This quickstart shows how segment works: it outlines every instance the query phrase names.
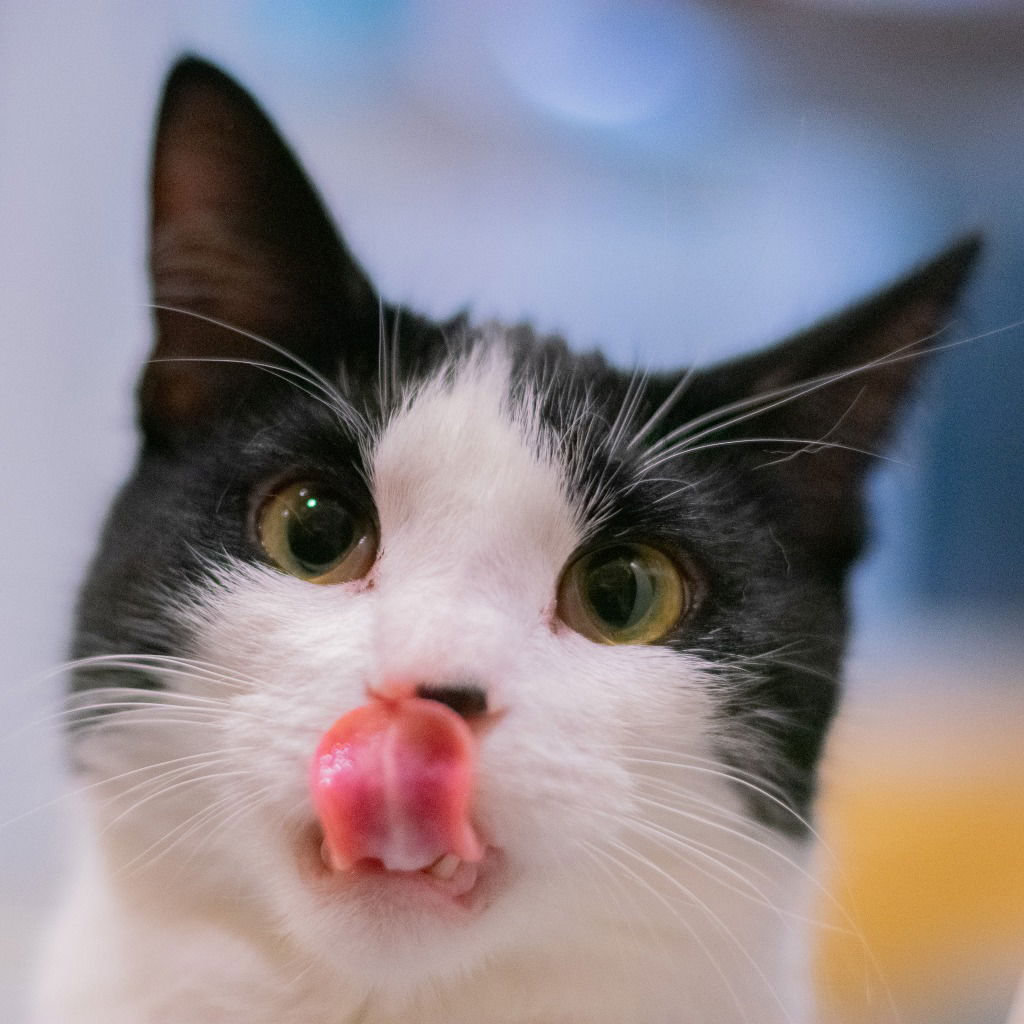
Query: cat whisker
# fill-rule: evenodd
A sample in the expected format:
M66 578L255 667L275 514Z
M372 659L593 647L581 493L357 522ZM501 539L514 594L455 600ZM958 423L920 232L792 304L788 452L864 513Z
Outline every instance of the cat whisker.
M607 451L612 455L622 447L630 448L632 440L625 442L625 433L635 420L637 411L643 399L650 374L636 367L630 376L623 399L615 419L607 431L605 445Z
M112 730L123 733L127 727L133 732L139 732L149 728L166 733L170 727L184 731L199 731L219 724L224 720L212 717L175 717L165 714L147 716L135 713L129 710L100 718L90 722L89 728L93 730Z
M216 724L224 721L225 715L210 709L176 707L172 715L169 708L152 706L146 707L128 702L104 702L93 706L73 709L61 716L64 723L73 726L88 725L92 728L123 729L127 726L138 728L146 725L164 727L173 725L190 726L205 724Z
M1024 325L1024 318L993 329L940 345L929 344L948 329L943 328L896 348L884 355L844 370L806 379L723 405L698 416L674 429L650 445L645 452L644 468L662 463L666 454L671 458L686 450L688 445L713 433L726 429L848 378L902 362L934 355L987 339L994 336L1015 330ZM713 422L720 417L727 416L735 412L744 413L719 423ZM706 429L693 434L689 433L706 425ZM657 462L651 461L651 456L658 456Z
M805 379L725 404L698 416L670 431L649 446L645 454L647 457L686 446L711 434L733 426L799 399L842 380L910 358L920 358L929 353L939 351L948 346L930 346L929 342L947 330L942 328L875 358L846 369ZM724 422L715 423L722 415L727 417Z
M232 696L222 697L205 694L194 694L187 691L116 685L94 687L69 693L65 699L66 711L88 710L91 700L113 699L140 706L177 701L182 702L177 706L211 710L222 710L232 705ZM171 675L189 678L204 678L181 670L166 667L161 669Z
M740 858L660 825L635 817L619 816L608 813L599 813L622 828L634 831L681 858L694 870L737 895L774 910L776 905L745 875L723 863L725 859L732 860L763 880L768 878L766 873L755 868ZM740 882L739 886L731 884L712 871L711 867L720 869ZM635 796L637 802L660 809L674 810L670 807Z
M173 792L176 785L194 781L201 781L210 776L202 776L198 780L194 778L195 773L236 763L236 758L225 753L221 753L196 759L186 764L164 769L125 788L104 799L104 806L113 807L140 791L153 790L142 800L130 806L108 822L103 831L109 830L138 807L168 792ZM105 778L100 780L97 789L100 795L103 788L113 785L115 780Z
M0 737L0 742L10 742L34 730L55 724L75 725L94 713L117 712L121 714L148 709L164 709L186 714L196 721L209 720L214 721L221 720L228 705L225 701L220 707L206 706L204 702L213 698L195 698L191 705L189 695L176 693L172 698L183 702L176 704L162 702L157 699L158 692L121 687L100 688L106 696L99 696L96 692L70 695L66 700L69 705L59 710L26 722L17 728Z
M718 778L742 788L768 801L776 808L793 819L794 823L817 839L820 839L810 822L795 809L790 804L781 793L777 784L770 780L757 778L739 770L713 762L706 764L688 764L673 760L663 760L624 756L625 761L633 764L654 767L678 769Z
M130 875L136 866L151 866L168 854L194 823L200 826L219 812L221 808L236 803L237 797L233 794L228 794L202 807L120 866L121 875ZM196 784L213 779L252 776L251 772L244 769L214 773L202 778L178 783L134 806L131 810L135 810L148 800L164 796L168 792L187 784ZM257 803L262 793L258 792L236 806L236 811L249 810ZM204 841L209 841L218 829L206 834ZM233 812L228 818L235 818L237 813ZM164 849L159 848L172 840Z
M785 1003L761 966L746 947L707 902L697 895L694 891L643 854L624 843L615 843L616 847L626 853L630 854L693 903L716 929L740 955L742 959L757 975L787 1021L791 1024L795 1023Z
M114 776L107 776L74 788L18 814L0 823L0 831L27 819L36 814L102 788L104 786L147 772L185 762L191 763L211 756L214 752L201 752L140 766L120 773Z
M221 780L229 778L251 777L253 773L249 768L229 768L196 776L180 777L139 800L107 822L100 833L103 834L111 830L121 821L152 801L163 799L185 788L197 786L215 779ZM212 761L208 764L200 765L196 770L217 766L220 761ZM235 759L226 756L222 759L224 763L236 763Z
M868 961L868 966L883 988L891 1005L892 996L875 953L859 925L833 892L803 866L770 845L741 833L741 837L761 848L768 854L779 858L802 877L820 897L837 912L848 933L856 937ZM764 797L772 796L761 786L757 786L744 776L749 775L698 755L685 755L688 759L702 764L687 764L681 760L682 754L651 747L645 749L673 757L673 761L628 758L632 763L710 772L741 785L754 786ZM825 856L840 885L848 892L854 891L837 854L815 829L786 804L779 805L799 820L815 839L819 852Z
M698 482L691 481L659 496L652 503L656 505L673 501L686 492L693 490L700 486Z
M710 818L641 794L634 794L635 801L655 810L663 811L699 826L705 826L744 842L751 838L747 833ZM695 855L707 856L709 851L714 851L715 855L734 862L750 870L763 880L768 880L768 875L759 869L752 868L749 863L738 856L726 852L708 843L699 841L690 835L684 838L682 834L661 825L656 826L649 822L645 823L643 819L637 818L635 823L655 827L666 836L671 836L686 844Z
M222 749L196 752L161 761L148 763L110 776L104 776L85 786L76 789L69 795L73 796L118 783L144 773L173 768L179 765L204 767L209 762L222 760L226 753ZM235 753L257 752L253 746L243 748L235 748ZM154 781L155 778L146 781Z
M638 774L645 788L660 791L666 796L680 800L712 816L714 820L734 825L767 839L773 836L772 830L768 827L752 820L748 816L732 810L705 796L701 795L665 778L641 772Z
M5 688L4 696L9 698L24 691L35 688L74 671L107 664L114 668L121 664L128 668L136 668L142 672L161 664L176 664L182 668L187 668L192 663L197 671L212 669L216 670L216 666L209 666L186 659L169 656L146 654L105 654L101 655L91 655L61 662ZM244 680L238 675L239 682L245 682L250 686L260 686L259 681L248 679ZM220 677L226 681L229 676L238 676L234 672L224 674ZM134 665L129 665L129 659L138 663ZM54 694L56 699L60 699L59 695ZM152 665L144 664L151 661Z
M179 363L195 363L237 365L262 370L270 376L290 384L338 418L355 433L364 428L362 422L354 418L348 405L340 406L333 398L332 394L324 395L320 387L303 387L302 382L309 383L308 379L300 372L274 364L250 359L221 357L156 357L149 360L150 364Z
M745 677L755 676L759 677L763 675L765 666L779 666L789 668L803 675L819 679L829 684L834 684L836 680L834 674L820 668L780 657L781 653L795 646L795 644L789 644L773 650L759 654L748 654L727 656L721 663L721 668L729 674L738 673ZM721 658L717 653L694 648L689 651L694 654L705 654L710 657Z
M739 767L702 755L649 745L626 742L617 748L625 752L631 751L656 755L667 759L658 760L630 757L630 762L662 767L679 768L712 775L748 788L777 805L780 810L790 814L802 829L813 831L811 823L785 801L784 791L770 779Z
M389 349L386 339L385 314L383 298L378 292L377 299L378 319L377 364L378 396L378 402L383 419L387 412L392 406L392 394L391 390L392 372L389 366Z
M225 795L194 812L161 837L159 849L154 846L144 851L137 858L138 863L145 863L147 867L168 856L176 849L200 832L204 832L196 844L186 855L179 868L179 874L192 862L203 847L221 831L246 813L250 813L262 794L257 791L240 804L234 793ZM121 871L129 871L137 861L125 862ZM215 827L206 829L213 822Z
M697 373L697 366L694 362L682 375L664 399L645 422L640 426L627 445L628 450L634 448L641 444L644 437L650 434L664 419L686 392Z
M334 400L327 403L351 428L361 435L366 429L366 424L340 391L338 387L306 361L287 348L259 335L217 318L185 308L159 303L150 303L148 308L186 316L225 329L265 347L291 362L293 366L303 373L308 383L319 385L318 389L329 399Z
M179 657L145 654L113 654L92 656L66 663L53 671L57 673L81 669L106 668L143 671L147 672L156 671L180 678L186 678L213 683L230 691L246 693L268 689L266 681L257 679L232 669L227 669L212 663ZM198 695L186 695L178 691L154 690L164 694L174 693L180 696L192 696L199 700ZM212 700L225 699L206 694L202 699ZM149 691L139 689L140 693Z
M575 844L603 874L605 878L619 890L619 894L630 898L635 905L635 896L626 889L621 879L607 865L601 858L591 843L581 839ZM639 946L638 936L636 932L636 916L625 911L616 894L614 898L617 911L617 916L623 923ZM641 919L647 923L653 935L654 929L653 922L641 915Z
M164 686L134 687L114 683L106 686L93 686L75 691L66 699L70 702L88 699L89 692L108 691L122 691L124 695L133 694L142 702L147 694L168 699L190 700L195 706L204 703L210 706L228 707L234 695L246 692L228 680L209 673L193 671L168 665L154 665L128 660L97 664L94 668L106 675L108 671L115 676L118 671L129 673L155 673L178 680L188 680L220 686L228 691L228 696L219 696L206 692L199 694L181 690L173 690Z
M824 433L816 444L820 444L837 431L850 416L866 392L866 386L862 386L848 406L839 416L828 430ZM809 451L812 446L808 446L808 448L795 450L787 455L779 457L771 461L763 463L755 468L761 468L793 460L805 451ZM871 453L873 457L888 461L898 461L884 459L880 453Z
M686 930L718 975L733 1003L745 1021L749 1022L750 1018L744 1005L726 972L692 922L687 919L678 905L673 903L649 881L611 852L614 850L640 863L642 867L649 868L653 866L650 860L628 846L615 840L608 840L608 847L594 847L616 867L621 874L631 879L665 908ZM658 871L672 883L671 887L687 898L687 903L699 906L696 896L684 885L665 873ZM708 918L713 924L717 916L708 909Z
M756 877L764 881L770 881L769 875L738 856L707 843L703 843L655 823L636 818L625 822L624 827L639 831L664 849L681 857L694 869L736 895L773 911L782 919L818 927L822 925L820 921L784 908L770 898L751 878ZM672 813L680 813L675 807L637 797L639 802ZM718 869L736 880L740 884L732 885L717 875L711 868ZM742 840L750 838L725 827L725 833ZM695 819L713 828L723 828L719 824L709 820ZM748 875L726 864L727 859L747 871ZM695 862L694 857L709 865L705 867Z
M790 868L804 878L810 878L804 866L758 838L758 833L769 839L772 832L739 815L729 813L706 800L657 778L644 776L644 783L660 784L673 795L706 806L716 817L695 814L677 805L669 804L636 793L633 798L646 806L672 814L723 833L736 840L750 843L773 858L779 858ZM755 892L768 907L778 909L774 903L745 876L721 862L728 859L766 882L770 876L742 858L709 844L641 818L625 818L623 824L644 831L651 830L649 834L680 846L681 850L712 863ZM743 827L736 829L714 818L719 817L734 821ZM734 892L748 897L752 895L727 885ZM798 921L808 919L797 916ZM614 819L615 815L605 815ZM693 864L700 871L699 865Z
M174 847L188 840L198 831L205 829L197 844L183 860L180 868L181 872L195 859L206 845L234 823L259 807L263 799L275 792L276 786L271 783L247 792L240 801L235 794L229 794L188 819L192 824L172 842L169 848L159 855L164 857ZM221 814L222 809L230 806L234 805L228 814ZM215 827L206 829L207 824L211 821L216 821Z
M68 661L54 668L49 674L56 674L83 669L105 666L135 668L144 670L168 668L187 671L196 676L205 675L225 679L235 678L240 682L251 684L259 682L232 671L224 670L212 663L204 662L185 657L138 652L136 653L115 653L90 655Z
M400 392L400 335L402 312L402 308L398 306L393 315L390 342L390 384L392 393L396 399Z
M836 442L827 442L820 439L803 439L787 437L755 437L751 438L735 438L683 448L678 451L662 456L650 463L651 467L658 466L683 455L691 455L698 452L736 446L776 444L797 446L797 450L786 458L791 458L801 454L816 454L828 450L840 450L862 455L895 465L907 465L900 460L885 456L878 452ZM762 463L757 469L785 461L783 457Z
M594 879L594 884L600 895L609 894L614 901L614 932L620 952L620 962L624 967L636 965L642 968L650 979L652 986L658 982L651 953L671 972L675 967L669 944L659 941L658 929L652 915L644 914L637 893L628 888L618 872L613 869L595 846L586 840L578 840L575 846L602 875L602 879ZM642 923L650 940L645 942L638 930L637 925ZM627 947L623 933L624 928L633 943L632 951ZM571 867L572 875L579 871L579 865L575 862ZM588 908L583 904L581 913L586 914ZM630 905L620 902L619 895ZM600 885L601 880L606 880L606 884Z

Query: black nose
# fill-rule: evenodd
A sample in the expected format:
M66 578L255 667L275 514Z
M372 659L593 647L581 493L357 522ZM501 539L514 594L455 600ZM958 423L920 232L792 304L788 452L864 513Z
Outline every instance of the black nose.
M445 705L466 719L486 714L488 709L487 695L483 688L475 684L449 683L440 684L422 684L417 687L417 694L420 698L433 700Z

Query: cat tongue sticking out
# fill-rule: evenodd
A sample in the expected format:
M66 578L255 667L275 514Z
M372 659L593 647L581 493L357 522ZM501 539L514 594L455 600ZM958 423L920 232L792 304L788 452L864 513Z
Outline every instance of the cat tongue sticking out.
M476 737L461 716L439 702L415 697L388 699L376 698L340 717L321 738L314 755L310 779L314 804L324 833L323 856L325 866L337 872L381 868L387 872L427 872L454 890L472 887L477 871L468 867L483 858L483 848L469 819L476 753Z

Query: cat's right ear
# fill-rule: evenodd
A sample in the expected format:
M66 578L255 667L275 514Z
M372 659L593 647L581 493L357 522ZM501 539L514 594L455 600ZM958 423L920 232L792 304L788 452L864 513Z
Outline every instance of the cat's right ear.
M140 386L140 420L150 444L169 444L198 430L279 382L273 373L251 366L253 362L289 366L289 360L247 334L263 338L323 372L332 370L342 352L376 345L379 308L375 292L342 243L322 203L299 164L262 110L241 87L212 65L193 57L176 64L166 83L157 125L153 162L150 261L157 341Z

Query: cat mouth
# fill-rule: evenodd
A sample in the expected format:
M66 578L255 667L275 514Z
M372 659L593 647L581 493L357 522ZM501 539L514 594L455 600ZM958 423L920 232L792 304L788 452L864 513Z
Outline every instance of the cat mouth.
M398 906L404 905L412 909L427 907L476 913L490 902L496 889L503 862L501 849L485 843L483 857L478 862L464 859L449 851L417 870L396 870L387 868L379 859L367 857L352 863L341 863L336 860L319 824L312 824L303 838L300 859L301 872L308 882L328 899L344 898L346 894L375 894Z
M400 909L405 903L416 907L424 902L468 909L477 905L496 858L481 838L474 823L472 809L478 735L459 713L440 701L408 694L393 698L371 694L370 700L339 717L321 737L309 767L309 787L318 827L311 837L309 859L317 884L330 890L359 889L360 898L371 892Z

